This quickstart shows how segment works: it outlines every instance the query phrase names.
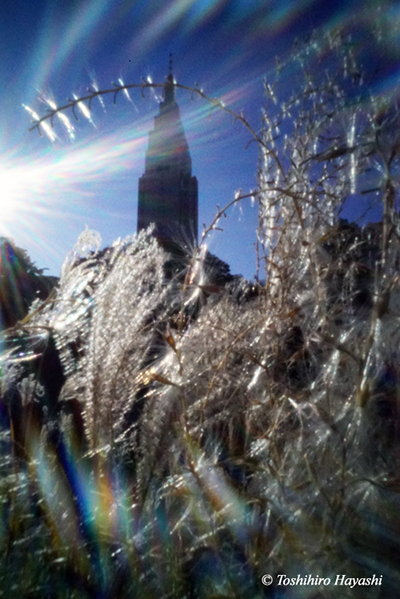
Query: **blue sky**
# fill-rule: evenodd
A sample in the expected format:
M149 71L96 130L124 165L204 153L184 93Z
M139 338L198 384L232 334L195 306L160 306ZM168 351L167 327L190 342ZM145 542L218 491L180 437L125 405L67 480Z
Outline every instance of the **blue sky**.
M11 236L18 245L26 249L39 268L49 267L51 274L58 274L64 258L85 226L99 231L105 245L136 231L137 192L138 178L143 174L147 136L158 108L158 94L131 90L130 99L120 94L114 107L111 96L94 102L90 121L83 116L76 123L72 113L66 113L74 128L70 132L55 118L55 141L29 131L31 117L26 107L43 116L50 100L62 105L70 96L85 94L88 87L110 88L111 82L140 83L142 77L151 77L154 82L164 82L170 51L174 56L174 74L177 82L188 85L199 84L209 96L221 98L233 110L243 112L255 129L259 127L263 102L263 79L272 74L276 56L287 57L295 37L303 37L314 27L325 29L354 19L364 33L359 40L367 46L374 2L366 1L287 0L83 0L2 0L0 7L0 234ZM199 181L199 223L211 223L218 205L222 206L232 200L237 189L246 192L256 187L257 144L247 145L251 138L247 131L224 113L211 112L205 103L180 90L177 94L192 157L193 171ZM256 270L254 249L257 208L246 200L231 210L222 224L224 232L215 232L210 240L210 250L229 263L232 271L251 278ZM397 67L399 59L399 12L394 3L381 3L382 14L387 18L386 69L381 74L382 87L397 85Z

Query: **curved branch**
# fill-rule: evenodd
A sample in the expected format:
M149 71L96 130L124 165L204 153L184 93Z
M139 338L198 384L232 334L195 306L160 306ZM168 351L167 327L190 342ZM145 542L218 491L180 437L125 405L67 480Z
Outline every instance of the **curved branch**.
M28 130L30 131L38 127L44 121L50 118L56 114L73 108L80 102L91 102L96 97L106 95L111 93L115 95L121 91L132 89L141 89L142 91L147 88L165 88L165 83L153 83L143 80L143 83L118 85L112 81L113 88L102 90L93 90L87 87L88 94L73 100L69 99L67 104L60 106L55 109L50 109L47 114L35 122L35 124ZM195 94L200 97L216 108L218 108L231 115L235 122L240 121L245 128L247 128L255 140L270 151L270 149L260 136L249 123L242 113L237 113L226 106L222 101L217 98L212 98L206 95L198 86L193 87L174 82L174 87L191 92L192 98Z
M68 100L67 103L54 109L50 109L47 114L36 121L33 126L29 128L29 131L36 129L45 121L53 118L55 114L66 111L75 107L81 102L91 102L96 97L111 94L115 94L126 89L140 88L142 89L146 87L160 88L164 87L164 84L154 84L147 83L143 84L131 84L120 86L114 84L115 88L95 91L88 89L89 93L86 95L72 100Z
M272 157L283 177L285 180L285 173L280 160L277 154L267 141L262 138L251 125L242 112L240 114L229 108L220 99L207 96L197 84L193 87L174 82L174 87L180 89L190 92L192 98L196 95L207 102L213 107L221 110L233 117L234 122L238 121L249 131L253 139L246 145L246 149L253 140L255 141L267 151L268 155ZM121 91L132 89L140 89L142 94L146 88L165 88L165 83L150 83L142 78L143 83L118 85L112 81L113 88L102 90L94 90L87 88L89 94L72 100L68 100L68 103L55 109L51 109L47 114L35 122L35 123L29 130L39 129L41 123L48 119L52 120L55 114L72 108L72 112L79 102L88 102L88 107L90 111L92 100L97 97L109 94L114 94L113 102L116 103L116 96Z

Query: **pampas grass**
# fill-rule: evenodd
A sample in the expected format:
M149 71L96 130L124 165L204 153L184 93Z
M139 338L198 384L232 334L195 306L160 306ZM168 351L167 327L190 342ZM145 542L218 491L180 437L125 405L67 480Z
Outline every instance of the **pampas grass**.
M98 236L87 230L65 263L56 298L35 311L22 328L54 337L67 379L58 402L58 418L48 419L27 444L25 461L13 456L13 425L2 433L1 525L0 540L4 557L0 572L2 588L29 597L143 597L147 598L242 597L394 597L399 586L399 362L400 331L399 327L398 118L392 98L371 96L361 81L349 38L339 31L297 47L287 65L279 65L276 80L265 83L266 104L259 141L259 258L266 277L265 285L232 278L216 282L202 247L180 261L182 273L173 276L168 255L146 231L101 251ZM361 193L371 186L382 209L382 223L365 228L340 220L344 199ZM278 586L278 575L331 577L329 586ZM24 372L9 376L16 363L16 352L3 355L4 388L22 384ZM336 575L364 579L383 575L382 586L334 586ZM261 585L262 574L271 574L276 581L270 588ZM37 389L32 390L32 402L40 401ZM285 72L293 77L289 92Z

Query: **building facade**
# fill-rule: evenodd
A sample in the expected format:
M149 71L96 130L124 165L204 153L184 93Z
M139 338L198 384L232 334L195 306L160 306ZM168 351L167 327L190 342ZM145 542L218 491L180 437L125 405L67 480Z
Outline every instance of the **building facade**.
M160 104L159 113L154 120L154 129L150 131L148 148L146 152L145 171L139 181L138 210L137 230L146 229L152 222L155 226L154 234L167 249L171 245L188 245L197 244L198 224L198 185L196 177L192 176L192 164L178 106L175 99L175 87L171 69L164 88L164 99Z

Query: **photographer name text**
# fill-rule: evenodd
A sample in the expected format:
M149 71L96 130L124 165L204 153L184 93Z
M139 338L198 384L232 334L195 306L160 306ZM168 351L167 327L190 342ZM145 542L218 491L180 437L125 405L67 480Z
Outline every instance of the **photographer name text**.
M376 576L375 574L371 577L356 578L347 576L343 574L339 574L333 579L328 577L324 578L322 577L309 575L303 576L299 575L293 578L289 577L284 574L281 574L276 576L278 586L297 586L302 585L307 586L311 585L322 586L328 586L332 584L335 586L347 586L351 588L358 586L371 586L375 585L378 586L382 585L382 580L383 576Z

